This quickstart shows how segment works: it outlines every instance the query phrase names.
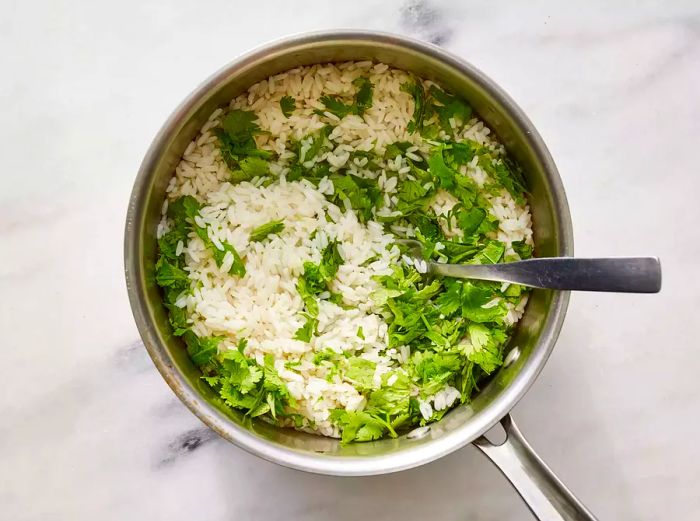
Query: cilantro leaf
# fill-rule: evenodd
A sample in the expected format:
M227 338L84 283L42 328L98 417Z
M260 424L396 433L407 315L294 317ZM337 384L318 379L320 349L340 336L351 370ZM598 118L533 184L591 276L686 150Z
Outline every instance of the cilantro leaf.
M443 292L436 298L435 303L439 310L445 317L449 317L456 313L462 307L462 283L453 279L445 279L444 284L447 290Z
M340 355L331 349L327 348L325 350L318 352L314 355L313 362L315 365L319 365L322 362L332 360L338 357Z
M223 337L198 337L192 330L187 330L183 335L187 348L188 353L193 363L198 366L202 366L209 362L213 356L217 353L219 344Z
M254 112L235 109L229 112L222 121L222 127L229 137L235 142L244 142L249 139L253 135L260 132L260 128L255 121L258 118Z
M533 247L527 244L523 241L512 241L511 246L521 259L528 259L532 257L533 251Z
M429 90L429 94L437 103L432 105L432 108L438 115L442 129L449 134L452 130L449 120L453 119L457 122L462 123L466 123L471 116L472 112L471 106L461 99L455 96L451 95L432 85Z
M425 115L426 106L425 105L425 92L422 84L420 80L413 78L412 80L402 84L401 91L405 92L411 95L414 101L414 110L412 118L407 127L408 132L413 133L417 131L421 132L423 129L423 122Z
M306 321L304 325L297 330L293 338L305 342L310 342L311 339L318 325L318 321L319 320L308 314L305 314Z
M429 157L428 162L430 172L437 180L440 187L449 190L455 186L455 178L458 174L447 166L444 160L442 147L439 147L433 151Z
M360 411L348 411L340 409L336 409L331 412L331 421L340 427L342 432L341 443L346 444L353 441L369 441L381 438L387 429L386 423L380 419L366 412Z
M189 285L188 273L177 266L172 264L163 256L159 260L156 265L156 283L162 287L176 287L181 288Z
M491 307L482 307L496 297L495 293L486 287L478 286L474 283L466 281L462 283L462 316L472 321L480 323L491 322L496 322L501 321L507 310L500 303Z
M298 279L296 287L297 291L301 297L304 304L309 315L313 316L317 316L319 311L318 303L316 300L315 295L318 293L310 283L305 275L301 275Z
M391 416L402 415L408 413L410 399L411 385L410 379L405 373L398 371L392 371L382 376L383 385L379 389L372 391L369 397L367 405L367 410ZM393 379L393 383L388 385L389 378Z
M221 362L226 371L226 377L229 383L237 388L243 394L247 394L258 387L256 384L261 381L263 375L263 371L252 359L248 359L240 350L227 350L222 353L220 357Z
M356 385L360 390L367 390L373 388L373 380L376 367L376 363L372 361L363 358L355 357L348 360L348 367L345 373L345 377Z
M355 97L355 114L362 116L366 110L372 107L373 86L369 79L362 77L358 77L353 81L353 85L357 86L358 90Z
M463 357L456 353L447 353L427 352L423 353L419 351L412 356L412 361L415 373L423 385L423 390L426 395L433 394L438 390L460 370L463 364Z
M297 290L305 304L308 314L314 317L318 315L318 304L316 301L315 296L328 289L328 285L335 276L343 260L339 253L337 241L332 241L323 249L321 262L318 265L308 261L304 263L304 273L299 278L297 284Z
M440 241L444 246L440 253L446 257L450 263L459 263L471 257L478 252L478 247L472 244L450 241Z
M486 211L478 207L470 208L472 209L459 211L456 216L458 226L462 231L464 236L470 235L476 231L486 216Z
M231 174L230 179L232 183L237 183L250 180L256 177L262 177L270 174L269 162L262 158L254 156L247 156L238 163L238 169L232 171Z
M391 143L386 146L384 158L387 159L394 159L400 155L405 155L407 151L412 145L412 143L405 141Z
M231 170L235 171L239 169L239 161L247 156L252 156L267 159L272 158L272 152L258 149L253 136L264 133L255 121L257 117L254 112L235 109L229 112L224 118L220 127L214 131L219 141L219 147L224 160Z
M369 79L362 77L357 77L352 84L358 87L353 103L349 104L344 103L338 95L326 95L321 97L320 102L324 104L325 110L341 119L348 115L352 114L362 116L366 110L372 106L373 86Z
M275 221L271 221L256 228L251 232L249 240L251 242L257 242L261 241L270 235L279 234L283 230L285 226L282 220L277 220Z
M343 103L338 96L333 95L333 96L326 95L321 97L319 101L325 106L325 110L333 114L341 119L350 114L355 114L355 105Z
M486 374L489 374L502 365L503 362L498 345L492 341L490 330L481 324L471 324L468 329L470 340L474 349L466 356L469 360L479 365Z
M361 177L351 174L344 175L340 174L333 174L330 178L334 186L334 194L330 199L336 203L347 200L351 207L356 211L361 222L366 222L372 218L373 209L380 208L383 203L383 195L376 180Z
M472 262L483 264L497 264L501 259L505 251L505 244L496 240L490 240L482 250L477 253Z
M450 153L449 153L451 162L457 165L463 165L468 164L472 161L477 149L483 147L475 142L468 140L460 142L452 142L450 148Z
M525 204L524 194L526 193L525 184L522 174L519 169L515 164L507 162L500 158L494 159L489 153L485 153L479 157L478 165L493 178L511 194L518 204Z
M296 104L294 98L290 96L283 96L280 100L280 104L281 110L283 114L286 118L290 117L294 110L296 110Z

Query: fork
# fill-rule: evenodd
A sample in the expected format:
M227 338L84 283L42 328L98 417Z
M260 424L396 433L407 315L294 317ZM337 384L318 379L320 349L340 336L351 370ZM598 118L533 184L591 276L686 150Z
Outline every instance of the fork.
M422 245L419 241L410 239L400 239L395 242L408 247L412 255L412 262L418 271L435 276L505 282L536 288L564 290L636 293L658 293L661 288L661 270L659 258L655 257L583 258L563 257L535 258L513 262L494 264L446 264L423 260Z

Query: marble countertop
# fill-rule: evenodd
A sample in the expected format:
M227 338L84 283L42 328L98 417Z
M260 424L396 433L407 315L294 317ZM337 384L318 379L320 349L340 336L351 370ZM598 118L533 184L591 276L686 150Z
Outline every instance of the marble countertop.
M566 186L574 222L578 256L653 254L662 257L665 278L662 294L650 296L574 294L560 341L542 375L513 413L520 427L543 458L601 520L697 519L700 514L700 419L700 357L695 322L700 306L700 280L688 276L700 254L697 225L700 220L698 154L700 146L700 5L696 2L515 2L388 1L243 3L226 0L208 2L90 2L38 0L5 4L0 26L0 142L3 188L0 192L0 278L2 346L0 360L0 519L14 520L290 519L295 520L407 519L503 520L530 519L530 513L496 469L471 446L430 465L393 475L364 478L337 478L305 474L262 461L213 436L173 395L154 368L141 343L130 312L122 271L122 228L132 182L146 148L168 114L201 79L251 47L293 32L343 27L389 30L435 42L475 64L503 86L528 113L550 147Z

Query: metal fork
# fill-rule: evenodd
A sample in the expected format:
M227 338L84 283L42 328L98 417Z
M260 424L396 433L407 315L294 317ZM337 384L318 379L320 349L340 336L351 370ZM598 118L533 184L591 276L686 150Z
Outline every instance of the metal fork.
M659 258L653 257L585 258L559 257L537 258L507 263L493 264L445 264L424 260L422 254L422 245L418 240L401 239L396 242L409 248L418 271L432 275L465 279L473 279L513 283L535 288L566 290L637 293L656 293L660 291L662 278Z

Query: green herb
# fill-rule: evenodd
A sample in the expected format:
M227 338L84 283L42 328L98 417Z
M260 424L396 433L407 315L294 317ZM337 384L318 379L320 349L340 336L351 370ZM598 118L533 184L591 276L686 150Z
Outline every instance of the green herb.
M228 272L242 277L246 273L245 266L240 256L234 247L229 243L225 241L221 242L221 249L211 240L207 228L198 225L195 219L199 214L201 205L193 196L184 196L173 202L169 207L169 213L175 221L176 228L183 225L184 229L193 231L203 242L210 251L218 267L222 265L227 253L230 253L233 257L233 262Z
M464 237L473 234L479 227L486 216L486 211L478 207L474 207L468 210L463 210L457 213L456 217L458 226L462 230Z
M337 241L332 241L323 249L321 262L318 265L308 261L304 263L304 273L299 278L297 284L297 290L305 304L308 314L314 317L318 316L318 304L315 297L320 293L328 289L328 285L334 277L343 261L338 250L338 245Z
M518 204L525 204L524 192L526 192L525 187L524 180L520 171L514 164L507 162L499 158L493 158L490 153L485 153L479 156L479 166L497 181L498 185L502 186L511 194Z
M450 119L454 120L458 123L466 123L472 115L472 108L463 100L455 96L449 94L434 86L430 86L429 94L433 100L437 101L437 104L433 103L432 108L438 115L441 127L446 132L451 133L453 130L450 124Z
M169 262L166 257L161 257L156 265L156 283L162 287L183 287L189 283L189 280L187 272Z
M306 323L295 332L294 339L298 340L309 343L318 325L318 320L314 317L305 313Z
M359 389L364 390L371 389L373 386L373 380L376 367L376 363L366 359L355 357L348 360L348 367L345 373L345 377L349 380Z
M314 355L313 362L316 366L323 362L333 360L338 357L338 353L328 348L324 350L319 352Z
M471 324L468 330L470 339L473 349L468 355L469 360L479 365L485 373L489 374L502 365L503 361L500 352L498 343L492 336L495 332L481 324ZM496 331L501 334L503 333L497 330Z
M505 244L499 241L494 240L488 242L486 246L474 257L473 262L481 264L497 264L501 259L505 251Z
M251 232L249 240L251 242L258 242L263 240L270 235L278 234L283 230L285 226L282 220L277 220L275 221L271 221L256 228Z
M447 166L444 160L442 147L438 147L429 157L428 162L430 172L437 180L440 187L449 191L451 189L455 187L456 182L455 178L459 174Z
M199 366L204 365L210 361L213 356L217 353L219 344L223 337L206 337L200 338L190 330L188 330L183 335L187 348L188 353L193 363Z
M320 98L320 102L324 104L325 110L329 112L342 119L344 117L350 114L355 114L355 106L352 104L346 104L342 102L338 96L329 96L327 95Z
M525 243L524 239L523 241L512 241L511 245L513 249L518 255L522 259L528 259L532 257L533 251L533 247Z
M334 186L334 193L331 197L332 202L339 203L346 201L356 211L361 222L366 222L372 218L373 210L380 208L383 203L383 195L376 181L376 180L361 177L351 174L344 175L340 174L333 174L330 178Z
M494 291L486 287L476 285L476 283L468 282L462 282L462 316L474 322L482 323L491 322L501 322L507 310L499 303L490 307L483 307L492 301L496 296Z
M305 139L311 137L312 141L310 146L303 156L301 154L301 142L297 143L297 155L299 163L303 163L312 159L319 155L325 149L329 148L329 142L328 137L333 128L329 125L326 125L320 129L318 133L306 137ZM307 169L307 174L311 173Z
M408 376L402 372L398 371L391 371L382 375L382 387L372 392L369 397L367 406L367 410L394 417L407 415L409 411L410 396L411 390L411 382ZM388 386L389 379L393 380L392 384ZM397 423L392 422L394 426Z
M258 365L255 360L247 357L243 354L244 342L236 349L226 350L213 357L206 366L208 374L202 378L216 390L227 405L234 408L244 410L248 416L254 417L269 413L274 418L287 415L285 409L287 405L294 407L295 403L284 383L274 368L274 359L271 355L267 355L262 366Z
M344 103L339 96L321 96L320 101L324 104L325 110L342 119L344 117L352 114L362 116L366 110L372 106L373 85L367 78L359 77L353 81L354 85L358 87L353 103Z
M423 122L425 115L426 106L425 105L425 92L420 80L414 78L413 80L405 83L401 86L401 90L411 95L414 101L414 110L412 118L408 125L407 129L411 134L417 131L421 132L423 129Z
M283 114L286 118L290 117L294 110L296 110L296 106L294 98L290 96L283 96L280 100L280 104L281 110Z
M401 142L395 142L388 145L385 150L385 159L394 159L400 155L405 155L407 151L412 145L412 143L405 141Z
M238 164L238 168L232 171L231 174L230 179L232 183L237 183L245 181L249 181L254 178L269 175L269 162L259 157L253 156L249 156L241 160Z
M369 441L381 438L387 430L387 423L381 419L366 412L358 411L348 411L340 409L336 409L331 412L331 421L340 426L342 431L341 442L345 444L354 441Z
M217 136L222 157L231 170L235 171L240 169L239 163L243 158L251 156L263 159L268 159L272 157L272 152L258 149L253 136L264 133L255 121L257 117L254 112L239 110L231 110L224 118L220 127L215 130Z
M369 79L362 77L358 77L352 82L358 89L355 98L356 114L362 116L367 109L372 108L373 86Z

